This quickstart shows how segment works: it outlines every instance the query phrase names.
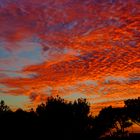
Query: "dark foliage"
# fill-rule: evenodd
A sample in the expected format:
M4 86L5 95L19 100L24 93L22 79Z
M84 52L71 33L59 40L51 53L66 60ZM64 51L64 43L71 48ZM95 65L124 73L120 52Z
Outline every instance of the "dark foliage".
M68 102L58 96L56 97L52 97L48 98L46 104L43 103L37 106L36 111L32 109L28 112L18 108L15 112L11 111L9 107L2 101L0 103L0 136L6 138L10 136L11 138L26 139L30 137L32 139L36 138L41 139L58 139L62 140L83 139L90 140L97 139L105 139L103 140L110 139L108 140L115 139L139 139L140 135L129 134L126 128L132 126L133 122L138 123L140 122L140 99L130 99L125 102L125 107L121 108L112 108L111 106L104 108L100 111L98 116L94 116L90 115L90 107L88 102L84 99L79 99L73 102Z
M124 101L126 109L127 109L127 114L133 122L139 125L140 125L139 122L140 124L140 97L137 99L129 99L125 101Z

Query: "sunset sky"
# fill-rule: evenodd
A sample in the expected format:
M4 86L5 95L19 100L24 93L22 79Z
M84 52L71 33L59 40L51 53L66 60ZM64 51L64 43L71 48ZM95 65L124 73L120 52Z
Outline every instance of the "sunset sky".
M34 107L40 103L46 101L47 96L54 96L58 95L68 100L73 100L79 98L86 98L91 104L93 112L97 113L102 107L112 105L116 107L119 106L123 106L123 100L130 98L137 98L140 94L140 0L0 0L0 99L2 99L14 109L19 107L27 109Z

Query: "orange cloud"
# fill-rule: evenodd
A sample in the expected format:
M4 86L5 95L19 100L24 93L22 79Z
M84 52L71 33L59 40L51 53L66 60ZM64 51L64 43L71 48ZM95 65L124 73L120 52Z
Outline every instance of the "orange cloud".
M78 97L86 97L92 105L92 108L98 109L110 104L114 106L121 106L124 99L140 97L140 45L139 41L140 27L140 15L139 17L140 2L129 0L126 2L120 0L115 2L101 2L88 0L86 1L66 1L54 0L52 3L46 0L40 0L30 1L27 2L22 1L17 3L8 4L0 10L0 31L1 29L0 38L4 42L1 46L11 53L14 52L14 57L17 53L17 48L21 53L24 49L28 52L32 50L32 54L27 57L30 57L23 62L29 65L18 65L20 69L15 68L13 71L26 75L27 76L6 76L4 71L0 80L1 84L7 86L6 90L2 86L2 90L5 94L20 95L27 95L34 106L40 102L45 101L48 96L57 94L69 100ZM0 62L3 64L5 59L15 65L17 62L18 58L21 58L21 54L14 59L15 62L11 61L9 57L4 56L4 59ZM41 52L36 57L35 53L39 51ZM99 103L102 106L95 108ZM5 45L5 43L9 43L10 41L11 45ZM24 45L16 45L21 42ZM34 45L36 50L38 48L40 49L33 51ZM32 46L29 42L33 43Z

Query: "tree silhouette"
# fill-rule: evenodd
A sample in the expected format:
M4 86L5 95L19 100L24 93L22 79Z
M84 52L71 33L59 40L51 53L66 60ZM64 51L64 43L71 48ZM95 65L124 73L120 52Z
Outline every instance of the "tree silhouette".
M133 124L129 121L129 118L126 112L126 109L124 108L113 108L113 113L114 111L113 115L114 114L113 118L115 119L114 127L116 130L114 133L115 136L120 137L126 137L128 133L129 132L124 129L128 127L129 127Z
M86 99L79 99L72 102L71 101L67 101L58 96L56 97L49 97L46 102L41 104L37 106L36 111L32 109L28 112L20 108L13 112L5 103L4 101L0 101L0 137L4 136L5 140L8 135L12 136L15 132L23 138L26 139L28 135L31 139L35 138L44 139L44 137L51 139L55 139L68 140L75 139L100 140L111 139L109 140L116 139L139 139L140 137L135 135L131 137L131 136L128 137L127 133L126 128L131 126L132 124L131 120L138 123L140 122L140 98L136 99L130 99L125 101L125 106L121 108L114 108L111 106L101 109L98 116L94 116L90 114L90 106Z
M37 107L36 111L39 116L42 119L40 119L45 126L43 127L47 126L49 128L45 128L49 131L49 134L55 133L60 136L61 134L61 138L66 135L69 135L69 137L80 137L84 134L86 134L82 132L86 131L86 130L88 126L87 124L89 111L89 106L85 99L79 99L76 101L72 103L73 102L67 102L63 99L58 96L56 97L51 97L47 100L46 104L41 104Z
M114 128L116 120L115 121L113 109L110 105L109 107L106 107L102 109L99 113L100 114L93 119L93 125L92 123L93 128L92 128L94 139L97 139L103 136L106 136L104 135L108 132L109 132L111 136L112 134L112 128Z
M2 99L0 102L0 113L8 112L11 111L9 106L5 105L5 103Z
M129 127L133 124L129 121L129 117L128 117L124 108L112 108L112 106L111 106L103 108L101 111L100 111L98 116L94 119L94 123L93 124L94 128L93 130L95 134L93 135L97 137L95 138L100 138L101 136L105 136L106 134L110 134L110 136L121 137L125 137L127 135L127 131L125 131L125 128Z
M126 111L127 109L127 113L128 115L132 121L133 122L140 126L139 122L140 124L140 97L136 99L129 99L125 101L124 100Z

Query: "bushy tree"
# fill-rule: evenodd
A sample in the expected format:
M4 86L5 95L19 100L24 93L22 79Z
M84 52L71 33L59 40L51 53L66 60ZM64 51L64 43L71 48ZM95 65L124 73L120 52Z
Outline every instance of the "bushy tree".
M84 99L78 99L78 100L74 102L70 102L66 101L60 97L58 96L56 97L49 97L46 103L47 104L41 104L37 107L36 111L38 115L41 119L44 126L48 131L50 134L55 132L58 136L59 135L63 136L68 135L71 137L77 137L81 136L86 133L85 132L88 126L88 122L87 124L89 111L89 106L86 100Z

